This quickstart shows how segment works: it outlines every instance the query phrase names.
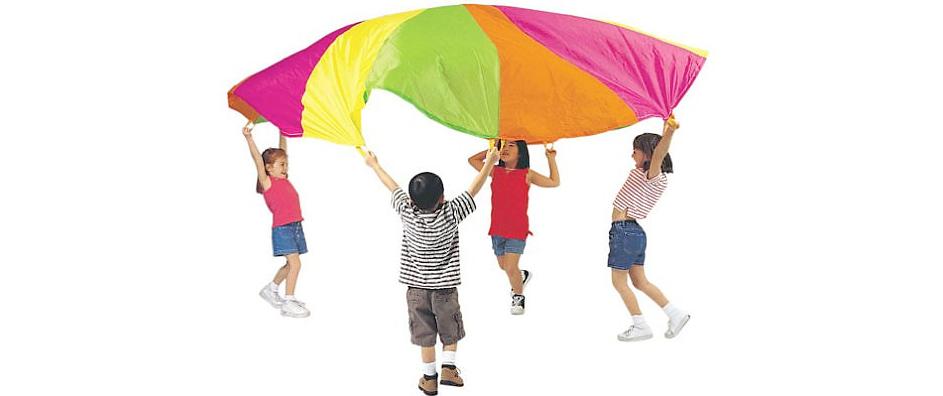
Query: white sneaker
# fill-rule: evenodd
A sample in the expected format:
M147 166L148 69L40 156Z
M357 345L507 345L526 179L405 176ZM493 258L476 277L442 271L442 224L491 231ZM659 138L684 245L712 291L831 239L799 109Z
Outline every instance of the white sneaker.
M666 338L673 338L677 336L681 331L690 319L691 315L684 313L679 320L669 320L668 328L664 334Z
M281 307L281 315L283 316L295 318L304 318L309 316L310 312L304 305L304 303L297 300L285 300Z
M646 340L652 338L653 333L650 327L646 325L641 326L637 325L631 325L627 330L623 332L618 335L618 340L620 341L629 342Z
M510 312L513 315L522 315L525 310L525 297L522 295L512 295L512 302Z
M260 296L274 308L280 308L283 304L285 300L278 293L277 289L273 290L267 284L259 293Z

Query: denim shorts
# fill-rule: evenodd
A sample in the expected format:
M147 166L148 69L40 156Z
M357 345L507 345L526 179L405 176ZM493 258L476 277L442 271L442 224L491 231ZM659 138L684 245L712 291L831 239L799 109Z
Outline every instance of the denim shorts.
M508 253L523 254L526 243L526 240L517 239L513 239L495 235L492 235L492 246L496 256L502 256Z
M273 256L283 256L295 253L302 254L307 253L306 242L302 226L300 221L272 228L272 232Z
M608 267L621 270L628 270L633 264L640 265L644 264L647 241L646 233L636 221L632 220L621 221L613 222L609 232L609 244Z

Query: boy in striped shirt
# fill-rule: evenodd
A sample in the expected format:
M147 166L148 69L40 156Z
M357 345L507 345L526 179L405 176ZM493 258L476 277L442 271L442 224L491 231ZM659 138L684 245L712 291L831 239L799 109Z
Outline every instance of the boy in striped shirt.
M473 197L479 192L498 158L497 149L492 148L488 153L486 163L467 190L454 199L445 201L441 179L433 173L425 172L414 176L409 183L409 197L392 179L379 164L375 155L370 151L366 157L366 164L373 169L381 181L392 193L392 206L400 216L403 226L399 281L407 286L407 302L412 343L421 347L423 377L420 378L419 389L427 395L437 395L438 384L463 387L463 382L455 365L455 356L458 341L465 336L456 287L460 284L459 240L458 224L476 209ZM435 367L435 346L437 333L443 344L442 374L441 383Z

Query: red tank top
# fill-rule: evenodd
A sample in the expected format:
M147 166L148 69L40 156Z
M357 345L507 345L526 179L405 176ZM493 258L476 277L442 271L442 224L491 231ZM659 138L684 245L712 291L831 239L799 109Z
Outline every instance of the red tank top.
M273 228L283 225L303 220L301 213L299 198L296 191L288 180L274 177L270 177L271 183L271 187L263 192L264 199L268 207L273 214Z
M495 167L491 173L492 207L491 224L489 235L515 239L526 240L529 233L529 222L527 213L529 185L527 181L528 169L514 169L508 170L502 167Z

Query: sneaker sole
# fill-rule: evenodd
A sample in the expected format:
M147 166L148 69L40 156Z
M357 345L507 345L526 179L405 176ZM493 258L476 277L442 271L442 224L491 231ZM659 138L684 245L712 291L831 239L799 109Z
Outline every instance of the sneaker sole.
M625 339L620 336L617 336L618 340L624 342L631 342L642 341L647 340L652 338L653 336L652 334L648 334L648 335L629 339Z
M281 311L281 315L286 317L297 318L305 318L309 316L310 316L310 312L306 312L301 314L294 314L283 311Z
M517 311L513 310L511 310L511 314L514 315L522 315L524 314L524 310Z
M680 334L681 331L691 318L691 315L687 315L682 321L675 331L671 331L670 327L669 330L665 332L665 337L669 339L673 338Z
M273 307L276 308L281 308L282 304L276 301L271 300L266 297L263 291L259 291L259 296Z

